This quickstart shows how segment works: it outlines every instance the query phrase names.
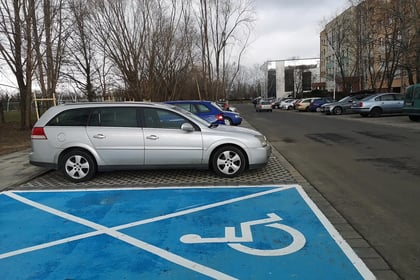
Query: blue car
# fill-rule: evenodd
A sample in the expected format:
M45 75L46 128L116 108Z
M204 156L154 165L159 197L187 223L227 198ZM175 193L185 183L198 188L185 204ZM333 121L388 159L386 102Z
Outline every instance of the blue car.
M323 98L319 98L312 100L312 101L308 107L308 111L313 112L317 112L321 111L321 106L324 104L333 102L335 101L331 98L327 97L321 97Z
M180 100L176 101L168 101L164 103L176 105L188 111L193 113L198 116L210 123L222 124L231 125L240 125L242 121L242 118L239 113L230 111L225 111L219 106L214 102L210 101L192 100Z

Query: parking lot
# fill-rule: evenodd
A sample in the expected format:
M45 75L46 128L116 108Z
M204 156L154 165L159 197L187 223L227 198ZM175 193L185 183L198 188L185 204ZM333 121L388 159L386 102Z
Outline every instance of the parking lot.
M317 193L293 167L280 155L275 150L267 165L264 169L247 172L238 178L232 179L222 179L216 176L211 171L182 170L138 171L112 172L102 173L92 181L76 184L64 181L58 172L50 171L29 181L14 187L13 190L24 191L33 190L49 192L53 190L66 191L85 190L89 189L96 192L98 189L113 190L138 188L157 189L164 187L188 188L195 187L212 187L209 189L224 187L235 189L243 187L275 186L293 185L298 184L305 192L326 217L327 221L332 224L332 228L338 231L355 252L368 267L368 272L361 269L369 275L369 270L376 275L392 275L392 273L387 274L386 271L390 271L389 267L382 259L339 214L324 198ZM398 279L384 276L379 279ZM338 116L346 119L350 116Z

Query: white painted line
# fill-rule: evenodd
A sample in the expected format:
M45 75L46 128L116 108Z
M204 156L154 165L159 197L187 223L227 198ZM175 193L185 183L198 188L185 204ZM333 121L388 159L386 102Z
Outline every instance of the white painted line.
M368 268L365 264L357 255L347 242L344 239L318 207L305 192L302 187L298 185L296 188L297 190L305 201L315 214L326 229L339 247L340 247L351 262L363 277L363 278L369 280L373 280L377 278L374 275Z

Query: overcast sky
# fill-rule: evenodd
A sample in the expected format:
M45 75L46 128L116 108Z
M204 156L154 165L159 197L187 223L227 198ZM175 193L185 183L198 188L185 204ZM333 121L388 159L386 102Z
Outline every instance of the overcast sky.
M254 0L257 16L253 37L252 41L243 60L244 64L250 66L256 64L260 65L269 60L280 60L292 58L312 58L319 57L319 35L324 23L329 21L350 6L349 0Z

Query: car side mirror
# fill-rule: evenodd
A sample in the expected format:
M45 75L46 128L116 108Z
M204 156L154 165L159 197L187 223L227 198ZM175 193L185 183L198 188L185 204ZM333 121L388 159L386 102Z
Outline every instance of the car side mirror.
M181 126L181 130L188 132L192 132L194 131L194 127L189 123L183 123Z

